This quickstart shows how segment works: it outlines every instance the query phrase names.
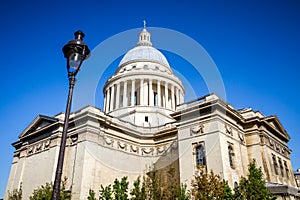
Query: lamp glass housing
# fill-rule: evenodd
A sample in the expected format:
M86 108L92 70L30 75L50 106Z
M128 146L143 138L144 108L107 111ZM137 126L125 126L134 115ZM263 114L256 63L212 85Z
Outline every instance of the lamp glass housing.
M68 59L70 69L71 73L72 71L76 71L80 65L83 59L83 56L80 54L76 52L75 52L71 54Z

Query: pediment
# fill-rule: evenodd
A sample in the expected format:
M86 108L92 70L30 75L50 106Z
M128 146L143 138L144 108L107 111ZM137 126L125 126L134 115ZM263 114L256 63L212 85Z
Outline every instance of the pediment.
M43 115L38 115L28 126L19 136L19 139L23 138L30 135L35 132L37 132L37 131L45 128L49 126L58 121L58 119L56 118L51 117Z
M273 116L266 117L264 120L267 124L279 132L281 136L287 139L288 141L290 138L290 137L277 117L278 116L273 115Z

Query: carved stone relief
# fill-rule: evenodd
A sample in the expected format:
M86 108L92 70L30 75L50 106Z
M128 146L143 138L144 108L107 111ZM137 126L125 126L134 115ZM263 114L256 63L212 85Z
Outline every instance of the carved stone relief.
M76 134L77 135L73 135L69 138L71 139L71 144L72 144L76 143L78 139L78 135Z
M153 155L154 148L152 147L149 148L143 147L142 150L143 155L146 155L144 154L149 155Z
M113 146L114 141L108 137L104 136L104 140L107 145Z
M191 133L190 136L191 134L191 136L195 134L199 134L204 133L204 125L200 123L196 125L191 127L190 129Z
M119 148L124 150L127 151L127 144L123 142L119 141L118 140L118 144Z
M139 148L137 146L131 145L130 146L130 151L135 153L139 153Z
M244 143L245 141L243 133L238 131L238 135L241 142Z
M50 140L45 140L47 141L38 142L40 143L33 144L27 148L27 155L29 155L40 152L44 150L46 150L50 148Z
M226 124L225 123L225 127L226 133L231 135L232 137L233 135L232 127Z

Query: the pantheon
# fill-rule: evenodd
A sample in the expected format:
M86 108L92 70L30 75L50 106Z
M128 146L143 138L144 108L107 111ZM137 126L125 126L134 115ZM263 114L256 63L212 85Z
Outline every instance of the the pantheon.
M70 118L63 176L68 177L67 189L71 191L72 199L86 199L90 187L98 192L100 184L106 185L113 182L115 178L126 176L132 182L139 175L143 174L148 167L154 164L158 168L162 168L172 165L177 169L179 181L189 185L197 166L201 164L212 170L226 180L232 188L238 183L241 176L246 176L249 162L254 159L265 175L266 184L279 199L295 199L298 191L296 184L290 159L291 150L287 145L290 137L276 116L265 116L260 112L249 108L237 110L213 93L188 102L184 102L185 89L180 79L175 76L165 56L151 44L151 35L144 26L138 37L137 45L126 53L117 68L113 76L108 79L103 89L104 97L104 109L91 106L84 107L72 113ZM22 185L24 199L28 199L34 189L54 180L60 142L63 126L64 112L53 116L38 115L13 144L15 148L11 170L6 191L11 191Z

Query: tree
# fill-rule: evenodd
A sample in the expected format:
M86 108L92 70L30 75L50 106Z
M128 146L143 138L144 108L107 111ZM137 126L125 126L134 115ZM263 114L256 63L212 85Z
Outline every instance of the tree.
M224 194L225 192L224 200L234 200L234 197L231 189L230 186L229 187L227 180L224 187Z
M11 193L9 190L8 199L9 200L21 200L22 198L22 183L19 188L20 189L14 189Z
M193 181L192 179L192 184L191 193L194 198L194 199L201 200L209 200L213 199L218 200L223 200L225 197L225 189L226 183L225 181L221 179L219 175L215 175L213 171L211 170L210 174L206 172L206 168L203 166L199 166L198 171L199 169L197 176L196 174Z
M89 189L89 195L87 199L90 200L97 200L96 196L95 195L95 191L91 189Z
M257 168L255 163L254 159L249 165L248 171L249 173L247 177L248 178L243 177L242 176L238 187L235 188L235 192L234 196L236 199L243 200L255 200L259 199L266 200L271 200L275 199L271 193L266 187L265 182L263 179L263 174L261 168Z
M144 199L159 200L165 200L174 199L183 200L187 200L189 199L189 195L186 189L186 185L180 185L178 178L177 179L175 168L171 166L170 166L160 170L156 170L153 166L149 171L143 178L143 183L146 194Z
M146 195L145 186L144 182L141 182L140 175L134 182L133 184L134 186L130 193L131 196L131 200L142 200L146 199Z
M133 187L130 192L131 200L143 200L147 199L152 200L167 200L171 199L184 200L190 200L189 195L186 189L186 185L180 185L178 180L175 174L175 170L172 166L163 170L156 170L153 168L147 173L141 177L139 176L133 183ZM115 179L113 186L109 185L105 187L101 185L99 200L129 200L128 189L129 182L127 181L127 177L123 177L121 180ZM93 194L90 192L88 199L92 200Z
M51 183L46 183L46 184L34 190L32 196L29 197L30 200L50 200L52 195L53 188L53 184ZM65 177L63 181L62 179L60 190L60 195L59 199L62 200L69 200L71 199L71 195L70 195L69 191L66 191L66 186L67 178Z
M51 183L45 183L47 184L43 185L40 187L34 190L34 191L32 195L31 197L30 195L30 200L37 200L41 199L46 200L50 200L51 198L52 193L53 189L53 184Z
M190 198L190 196L187 190L187 185L185 184L181 184L181 185L178 190L177 195L176 194L177 198L175 199L180 200L189 200Z
M104 188L102 184L100 187L99 193L100 191L100 195L99 200L113 200L112 195L113 194L112 191L111 185L109 185L105 187Z
M114 194L115 200L127 200L128 198L128 193L127 195L128 190L128 186L129 182L127 181L127 177L123 177L120 182L118 179L115 179L113 187L114 190Z

